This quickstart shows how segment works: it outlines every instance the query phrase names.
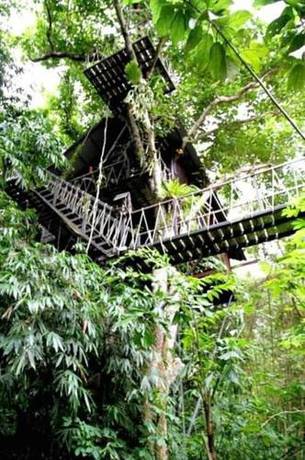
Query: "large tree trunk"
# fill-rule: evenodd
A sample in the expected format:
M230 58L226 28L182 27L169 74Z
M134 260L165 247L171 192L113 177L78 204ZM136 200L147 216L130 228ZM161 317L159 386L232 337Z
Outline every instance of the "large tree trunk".
M143 415L145 423L151 423L156 424L157 434L164 441L161 443L149 443L149 447L156 460L168 460L169 457L167 439L168 430L166 413L168 396L171 383L175 380L177 374L181 368L181 363L179 359L173 360L173 350L175 343L177 331L177 327L173 325L173 321L177 307L177 303L173 292L173 299L169 305L156 305L156 309L167 323L167 331L165 331L161 325L157 325L155 331L155 341L151 361L148 365L147 371L147 375L158 376L157 380L153 379L158 401L161 410L158 416L156 417L153 410L153 406L148 399L144 402ZM131 135L133 139L137 155L141 160L143 165L144 160L149 163L151 175L150 186L150 190L157 200L160 193L162 182L162 174L159 155L156 148L155 137L154 124L148 111L144 114L142 122L147 141L147 153L144 155L144 146L139 127L136 118L133 113L131 104L127 108L127 120ZM113 0L113 3L125 43L127 51L131 59L138 61L133 48L128 31L127 23L124 16L121 4L121 0ZM154 291L161 291L168 294L171 289L169 279L174 269L168 267L153 271Z
M168 397L171 385L183 366L179 358L174 359L173 352L175 346L177 331L177 327L173 322L175 314L179 306L179 298L172 285L171 280L176 271L172 266L160 269L154 270L153 275L155 292L160 290L165 294L170 295L171 301L166 304L156 304L155 308L157 313L164 319L167 325L166 332L161 325L157 325L155 331L155 341L152 354L152 359L148 366L147 372L148 376L157 376L154 390L157 390L157 396L160 412L157 416L154 414L153 405L146 401L144 409L144 416L145 422L153 423L156 427L156 434L163 441L160 443L150 443L149 447L156 460L167 460L169 456L167 438L168 433L167 416L166 417Z
M206 430L207 436L206 447L209 460L217 460L217 455L215 447L215 436L214 425L212 417L211 404L210 399L204 399L203 402L204 416L206 423Z
M167 436L167 420L165 415L167 402L168 390L168 385L166 373L166 368L164 360L167 350L166 336L161 326L157 324L155 332L155 342L153 352L153 359L150 368L150 372L153 373L159 377L157 385L160 401L160 408L162 412L159 416L156 422L158 436L164 439L162 444L155 443L154 450L156 460L168 460L168 449L166 440ZM162 290L166 295L168 292L168 272L167 268L165 268L154 271L154 290ZM157 305L156 308L158 310L162 309L162 305Z

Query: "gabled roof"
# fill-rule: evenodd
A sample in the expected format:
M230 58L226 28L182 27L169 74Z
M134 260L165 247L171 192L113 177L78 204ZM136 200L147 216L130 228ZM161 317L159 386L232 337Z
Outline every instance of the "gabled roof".
M124 105L124 100L131 89L132 85L128 79L125 70L126 66L130 60L127 50L125 48L120 51L94 64L85 70L85 74L96 89L98 93L108 106L114 113L118 113L122 112ZM148 37L144 37L133 43L133 47L138 63L141 68L144 79L153 66L154 71L161 76L165 84L165 92L168 93L176 89L160 58L156 59L156 51Z

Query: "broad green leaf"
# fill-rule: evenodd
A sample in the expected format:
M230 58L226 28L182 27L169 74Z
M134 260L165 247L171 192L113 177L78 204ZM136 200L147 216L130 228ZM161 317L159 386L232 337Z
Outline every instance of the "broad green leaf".
M245 59L247 63L251 64L253 68L258 72L261 68L264 60L268 54L268 49L264 44L254 41L249 44L250 45L248 49L242 52L242 57Z
M232 5L233 1L231 0L210 0L212 1L208 2L208 6L211 11L215 13L219 13L227 9Z
M194 50L194 52L192 55L193 60L195 65L201 70L203 70L207 67L209 63L210 53L211 48L213 44L213 38L210 34L206 33L205 33L202 38L200 42Z
M156 24L158 22L162 8L165 4L165 0L150 0L150 7L152 12L153 20L154 24Z
M300 61L293 66L289 73L288 80L288 88L292 90L299 91L303 90L305 86L305 63Z
M228 17L227 22L228 26L234 29L238 30L244 26L245 24L252 16L250 12L245 10L241 10L233 13Z
M187 29L184 15L179 11L175 13L175 15L171 24L171 26L170 35L174 44L176 44L180 41L182 41L185 37L186 31Z
M185 52L187 53L192 50L198 45L202 38L203 34L202 28L201 25L197 25L190 33L185 47Z
M305 45L305 33L303 32L296 34L292 39L289 46L289 51L290 53L295 51L299 49Z
M174 15L175 13L173 7L169 6L164 6L159 13L159 18L156 24L156 26L157 30L161 37L162 36L169 36L171 32L171 25L173 21Z
M125 67L125 72L128 79L132 84L136 85L140 82L142 75L141 69L139 68L138 63L133 60L132 59Z
M226 56L226 52L224 47L221 43L217 42L212 45L210 52L209 61L209 69L212 75L215 79L216 80L221 80L225 79L227 73Z
M289 22L294 16L293 10L291 7L287 7L279 17L272 22L270 24L267 29L267 36L272 38L275 35L279 34L282 30Z

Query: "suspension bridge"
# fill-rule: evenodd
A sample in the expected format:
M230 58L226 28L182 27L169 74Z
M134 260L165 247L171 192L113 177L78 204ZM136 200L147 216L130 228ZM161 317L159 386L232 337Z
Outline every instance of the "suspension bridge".
M107 259L120 256L130 250L141 248L155 248L160 252L168 255L172 263L176 264L247 247L287 236L293 233L293 222L296 218L283 213L290 203L305 191L305 157L276 166L262 167L239 173L236 177L220 182L182 197L172 198L149 206L134 210L115 207L88 193L76 185L48 172L46 185L34 190L27 196L13 182L10 187L10 194L24 206L25 199L40 212L50 210L65 227L76 237L90 245L96 261L102 263Z

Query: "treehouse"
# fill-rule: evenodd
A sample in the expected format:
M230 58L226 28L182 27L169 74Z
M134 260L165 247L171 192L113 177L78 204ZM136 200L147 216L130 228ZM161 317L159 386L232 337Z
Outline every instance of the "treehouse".
M70 165L67 171L48 171L48 184L41 188L26 192L12 180L7 191L23 206L31 206L37 209L45 240L54 242L59 248L72 249L78 238L88 244L91 257L99 263L121 255L130 250L141 248L153 248L168 255L171 262L177 264L199 260L205 257L224 254L229 258L244 259L243 248L289 235L293 232L292 223L295 217L282 214L291 199L299 194L305 185L305 163L304 159L273 167L257 169L242 173L221 183L210 184L194 147L189 142L182 150L184 133L183 127L178 126L165 136L156 139L161 177L164 183L174 180L195 188L184 196L169 196L163 201L157 201L149 187L150 173L146 165L141 163L135 154L135 147L126 115L126 97L132 87L125 72L129 57L125 49L87 68L85 73L114 116L103 119L65 152ZM164 91L169 95L175 89L171 79L148 38L144 38L134 43L134 50L144 78L153 70L163 82Z

